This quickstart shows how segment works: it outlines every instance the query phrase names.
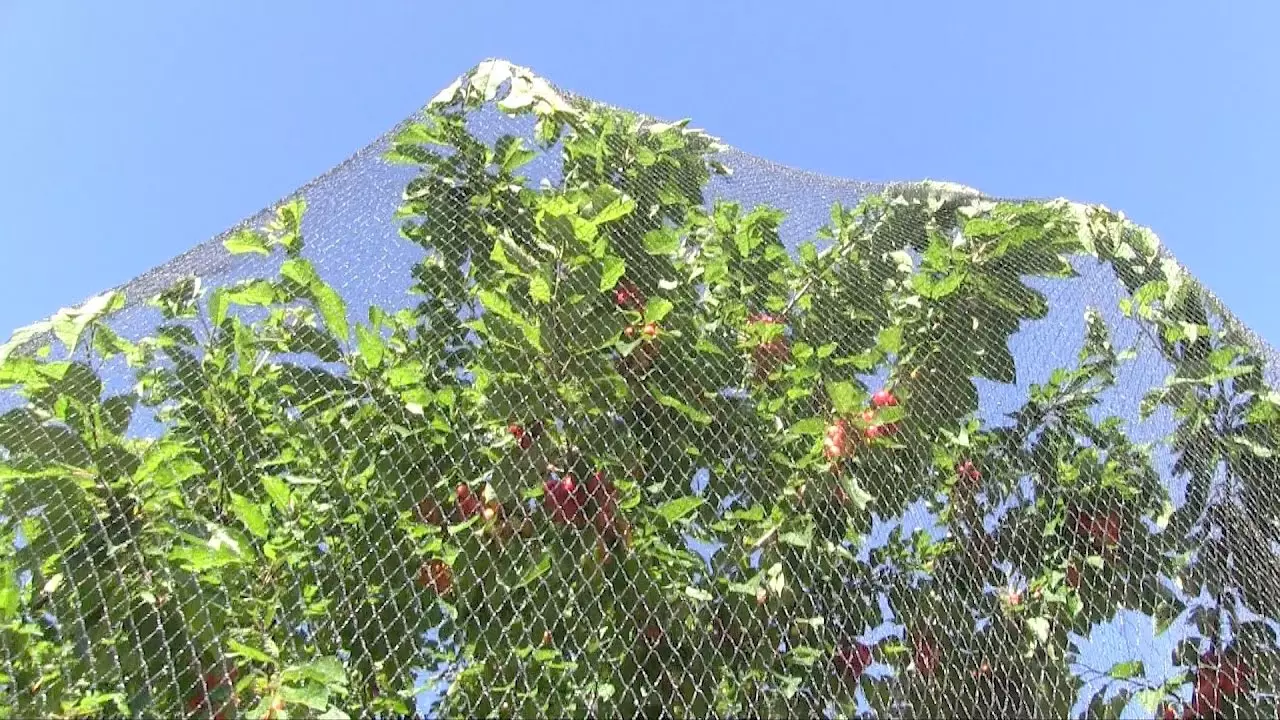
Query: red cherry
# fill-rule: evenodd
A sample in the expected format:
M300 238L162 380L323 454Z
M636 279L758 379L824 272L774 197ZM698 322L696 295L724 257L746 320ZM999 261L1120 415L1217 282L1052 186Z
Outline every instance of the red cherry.
M508 432L517 439L520 439L525 433L524 429L521 425L513 423L508 426Z
M842 419L838 419L826 427L824 435L823 448L825 457L829 460L834 460L844 456L848 450L847 423Z
M867 440L874 440L889 434L890 431L887 426L879 425L870 425L864 431L864 435Z
M623 309L628 309L639 310L643 309L645 302L644 297L640 290L629 280L624 279L619 282L614 291L614 299L616 304Z
M1162 720L1177 720L1178 714L1174 706L1170 705L1166 705L1162 713Z
M468 519L481 512L482 506L481 499L474 494L466 483L460 483L455 490L455 495L457 500L458 510L462 520Z
M852 679L858 679L872 662L872 648L858 641L854 646L843 645L837 649L834 660L838 670L843 674Z
M876 419L876 414L875 410L871 409L867 409L862 412L861 417L864 423L869 424L873 424Z
M896 405L897 401L896 397L891 392L886 389L882 389L875 392L871 397L872 404L877 408Z
M642 329L642 334L649 339L653 339L657 337L659 333L659 329L657 324L653 322L646 322Z
M629 340L634 338L637 329L633 325L629 325L624 328L623 333L625 338Z
M939 664L940 654L937 647L927 639L921 639L915 643L913 657L916 669L924 676L929 677L935 674Z
M438 559L432 559L421 567L418 573L417 580L420 585L431 590L438 595L445 595L452 588L452 571L449 565Z
M1074 589L1079 589L1081 582L1081 577L1079 569L1074 563L1068 566L1066 573L1066 581L1068 585Z

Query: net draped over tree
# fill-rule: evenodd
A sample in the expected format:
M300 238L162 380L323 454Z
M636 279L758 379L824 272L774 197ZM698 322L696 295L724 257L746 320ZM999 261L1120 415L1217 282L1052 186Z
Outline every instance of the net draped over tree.
M1245 329L1146 231L1110 209L1058 200L1001 200L945 183L861 184L784 169L735 151L685 123L664 123L565 93L520 66L489 60L457 80L410 121L270 211L125 286L16 332L0 353L0 717L133 715L235 718L337 717L414 712L455 717L958 716L1205 718L1276 717L1280 707L1277 631L1280 618L1280 404L1273 352Z

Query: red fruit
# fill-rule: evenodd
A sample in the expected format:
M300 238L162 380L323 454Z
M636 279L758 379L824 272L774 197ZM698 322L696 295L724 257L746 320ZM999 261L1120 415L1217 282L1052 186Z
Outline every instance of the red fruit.
M629 325L624 328L623 333L624 337L629 340L633 339L636 333L636 329L634 325Z
M877 408L888 406L892 406L897 404L897 399L891 392L886 389L882 389L875 392L871 397L872 405Z
M1166 705L1162 713L1162 720L1177 720L1178 714L1174 706L1170 705Z
M789 359L789 347L784 338L776 338L765 342L753 348L752 359L755 365L755 375L758 380L765 379Z
M615 302L620 308L634 310L642 310L645 303L644 297L640 290L629 280L624 279L619 282L614 291L614 298Z
M864 431L864 435L867 440L874 440L888 435L891 431L889 426L877 425L869 425Z
M480 498L474 494L466 483L459 483L455 490L455 495L460 516L463 522L481 512L482 508L482 503Z
M429 525L442 526L445 522L443 512L439 504L433 498L427 497L421 500L415 507L415 514L419 521Z
M433 559L420 567L417 577L418 583L425 588L429 589L438 595L443 595L450 591L452 584L452 571L449 565L438 559Z
M508 426L508 431L516 440L521 449L528 449L533 443L533 438L531 434L525 432L525 430L520 424L512 424Z
M915 644L913 650L914 663L917 670L922 675L928 677L935 674L939 664L940 654L938 648L929 639L920 639Z
M876 414L875 410L871 409L867 409L862 412L861 417L864 423L869 425L875 423L876 418Z
M831 461L844 456L848 449L848 442L847 423L842 419L838 419L826 427L823 444L824 456Z
M657 324L653 322L646 322L641 331L644 336L651 340L657 337L659 333L659 328Z
M1068 585L1074 589L1079 589L1081 582L1081 577L1079 569L1075 564L1072 564L1067 567L1066 574L1066 581Z
M583 498L581 488L571 474L566 474L557 482L549 479L544 488L545 493L544 502L552 517L553 522L560 524L566 524L570 523L581 524L584 519L582 512Z
M1248 681L1252 674L1252 669L1237 660L1222 660L1217 672L1217 684L1223 695L1234 697L1240 693L1248 691Z
M1205 713L1216 714L1220 707L1222 695L1215 672L1207 672L1203 671L1197 675L1192 705L1197 713Z
M966 459L956 467L957 474L962 480L977 483L983 478L981 473L971 460Z
M843 674L852 679L857 679L872 662L872 648L858 641L854 646L844 645L838 647L834 658L837 669Z
M663 630L655 623L650 623L646 625L643 635L646 641L651 647L658 645L662 640L664 635Z
M501 514L501 505L494 502L490 502L483 507L481 515L485 522L492 522L500 518Z

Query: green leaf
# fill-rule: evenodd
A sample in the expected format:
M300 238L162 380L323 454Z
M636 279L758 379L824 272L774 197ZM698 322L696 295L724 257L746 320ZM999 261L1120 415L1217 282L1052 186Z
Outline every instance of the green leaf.
M680 238L676 231L668 228L649 231L644 237L644 245L646 252L652 255L671 255L678 250L680 243Z
M693 600L703 602L710 602L713 598L712 594L702 589L691 586L687 586L685 589L685 594Z
M254 648L232 639L228 639L227 644L231 655L274 666L276 662L273 658L261 650Z
M673 524L683 519L699 508L704 502L701 497L693 496L685 496L671 500L656 508L656 512L668 522Z
M552 564L552 559L550 553L544 553L538 563L525 572L515 589L523 588L527 586L550 571Z
M853 413L861 406L863 398L853 383L842 381L828 384L827 389L832 402L833 409L838 414L844 415Z
M328 329L333 336L344 343L348 340L349 332L346 306L340 295L327 284L317 279L308 288L313 301L323 318Z
M1050 622L1048 618L1043 617L1027 618L1026 623L1029 629L1042 645L1048 642L1050 630Z
M226 317L229 303L226 287L218 287L211 293L208 308L209 315L213 326L216 327L220 326Z
M795 435L811 435L816 436L824 434L826 426L826 421L821 418L814 417L801 420L795 423L789 428L788 433Z
M243 229L234 233L223 241L223 245L228 252L235 254L255 253L265 255L270 255L267 238L260 233L252 230Z
M599 288L602 292L610 290L616 286L617 282L625 273L626 267L625 263L622 259L612 255L607 255L603 260L603 266L601 279Z
M542 303L549 303L551 299L551 286L547 278L542 274L536 274L530 278L528 291L531 298L536 301Z
M357 345L360 354L371 368L375 368L381 365L385 349L385 344L381 335L376 329L363 325L357 325L355 330Z
M345 687L348 681L346 671L341 661L334 657L321 657L311 662L294 669L299 676L318 682L329 687Z
M1139 660L1132 660L1113 665L1108 673L1111 678L1119 680L1125 680L1145 674L1143 662Z
M292 494L287 484L277 476L265 475L262 478L262 483L273 504L279 512L284 513L288 512L292 503Z
M713 420L712 416L688 405L677 398L668 395L655 393L655 398L660 405L673 408L689 419L697 423L705 425L710 424Z
M300 704L315 710L322 711L327 709L329 704L329 691L326 687L307 684L301 688L288 685L281 685L279 689L280 694L288 703Z
M865 490L855 478L847 476L841 476L840 483L851 501L861 510L865 510L868 505L875 500L875 496Z
M71 354L78 348L79 339L87 327L124 307L125 298L122 292L111 291L92 298L76 308L60 310L51 320L52 329L56 337L60 340Z
M1155 689L1147 689L1140 691L1136 694L1136 700L1144 712L1144 717L1153 717L1160 706L1167 696L1166 692L1162 689L1157 688Z
M268 525L266 516L259 506L241 495L231 493L232 511L236 516L255 537L266 538L268 534Z
M645 308L644 317L645 321L650 322L661 322L674 308L673 304L667 299L661 297L657 297L648 301Z
M636 203L630 197L620 196L607 205L591 219L594 224L602 224L618 220L628 215L634 210Z

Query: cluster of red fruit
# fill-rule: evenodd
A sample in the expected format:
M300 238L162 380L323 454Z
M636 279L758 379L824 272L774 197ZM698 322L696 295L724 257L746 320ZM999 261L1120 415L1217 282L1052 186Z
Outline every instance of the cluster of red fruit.
M634 341L638 337L649 342L643 342L636 347L625 357L619 360L619 370L625 374L639 374L649 369L658 356L659 348L653 341L659 337L661 330L657 323L650 321L639 324L629 324L623 328L623 336L628 341ZM642 313L647 305L644 293L629 279L623 278L618 281L613 292L614 303L621 310Z
M896 423L878 423L878 409L898 405L897 398L888 390L882 389L875 392L871 397L872 408L865 409L861 415L863 427L862 436L869 442L896 432ZM834 462L853 453L848 441L849 425L843 418L838 418L826 427L823 442L824 457Z
M1088 538L1093 544L1105 548L1113 548L1119 545L1121 540L1122 516L1118 511L1110 511L1102 514L1083 512L1077 514L1075 524L1078 536Z
M837 671L846 678L852 680L857 680L873 662L873 653L871 647L861 642L850 643L843 643L836 648L833 660Z
M790 358L790 353L787 341L780 333L771 333L769 339L763 341L752 349L752 359L755 370L755 376L757 380L762 380L768 377ZM748 316L748 325L757 327L782 325L782 320L772 315L763 313L758 313Z
M973 486L981 482L982 478L982 473L972 461L967 459L956 466L956 473L962 484Z
M926 634L915 638L913 645L913 660L916 671L924 677L931 677L936 673L940 663L941 653L933 638Z
M618 515L618 500L616 487L606 477L603 471L595 471L584 485L578 482L572 473L566 473L558 478L549 478L544 485L543 503L555 524L584 527L590 522L602 536L611 538L623 535L628 528L625 520Z
M1223 700L1234 700L1242 694L1249 692L1248 683L1253 674L1252 669L1239 660L1223 658L1212 651L1201 657L1196 677L1192 702L1183 709L1183 720L1217 717L1221 713ZM1164 712L1165 719L1176 720L1177 715L1175 707L1167 706Z

